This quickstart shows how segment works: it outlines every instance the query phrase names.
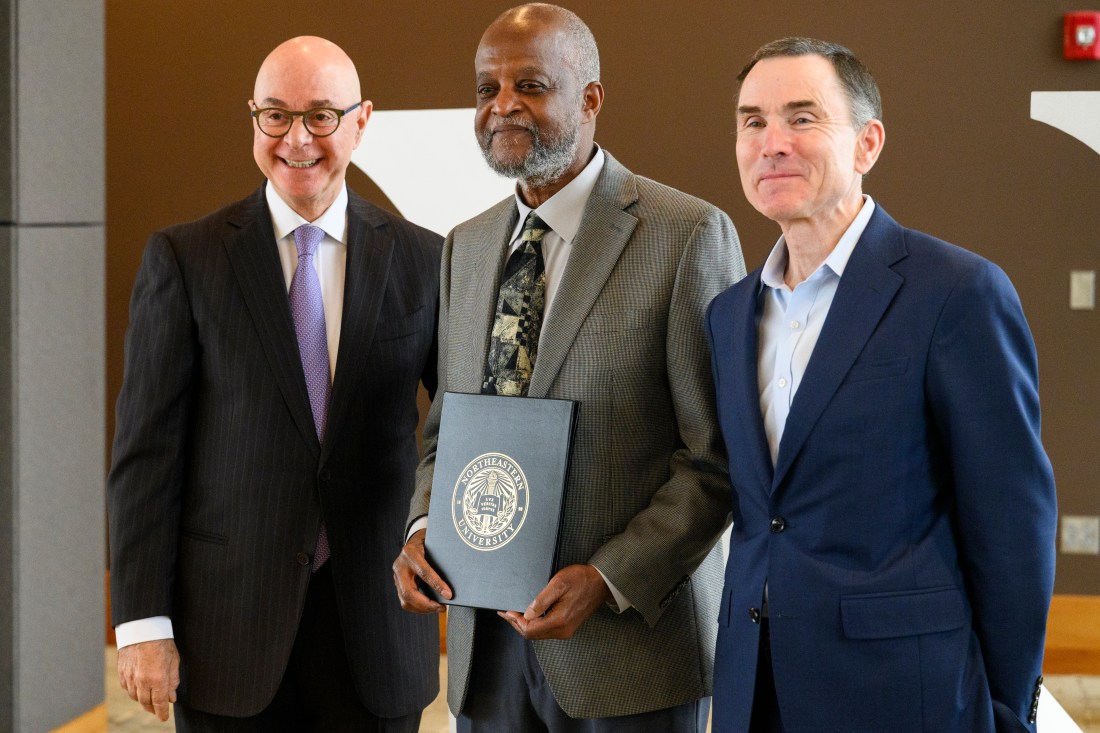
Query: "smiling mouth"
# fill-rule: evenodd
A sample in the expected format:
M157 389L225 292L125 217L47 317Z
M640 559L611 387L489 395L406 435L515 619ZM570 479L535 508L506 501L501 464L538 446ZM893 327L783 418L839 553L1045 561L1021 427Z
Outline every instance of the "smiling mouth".
M301 169L311 167L317 163L319 159L306 160L300 161L294 161L286 159L283 159L286 164L291 167Z
M504 124L498 126L490 131L493 136L504 133L531 133L531 129L525 125L513 124Z
M797 177L797 175L793 173L771 173L763 176L759 179L761 183L772 181L782 180Z

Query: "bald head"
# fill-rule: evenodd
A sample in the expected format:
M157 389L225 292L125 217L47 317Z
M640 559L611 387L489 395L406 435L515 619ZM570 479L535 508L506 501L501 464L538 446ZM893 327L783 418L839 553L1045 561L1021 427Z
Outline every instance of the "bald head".
M580 87L600 79L600 64L597 44L591 30L575 13L556 5L545 3L531 3L509 9L496 18L486 31L482 39L483 44L495 34L521 33L525 35L555 33L560 34L563 59L568 65Z
M286 120L289 112L290 126L283 135L272 136L255 125L253 149L255 161L281 199L308 221L313 221L327 210L343 189L345 173L353 151L358 145L371 111L371 102L362 99L359 79L353 62L340 47L323 38L304 36L288 40L274 49L263 62L257 75L251 109L277 108L276 113ZM311 119L335 116L339 121L334 131L307 127L306 111Z
M272 89L280 87L311 89L323 86L341 94L343 98L358 100L362 98L359 78L353 62L341 48L327 39L313 36L300 36L286 41L275 48L264 60L257 75L254 91L254 100L262 106L269 106L264 102Z

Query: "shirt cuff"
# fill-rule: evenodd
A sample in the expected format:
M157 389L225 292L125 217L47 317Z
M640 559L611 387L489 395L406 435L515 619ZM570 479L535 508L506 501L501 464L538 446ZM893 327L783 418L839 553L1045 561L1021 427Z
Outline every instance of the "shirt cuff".
M405 538L406 544L413 534L422 529L426 529L428 525L428 515L423 515L414 520L410 526Z
M158 616L121 623L115 627L115 631L117 647L121 648L135 644L150 641L174 638L172 623L168 616Z
M631 608L632 604L616 587L604 574L598 567L593 566L602 577L612 595L612 600L607 603L610 608L617 613L622 613Z

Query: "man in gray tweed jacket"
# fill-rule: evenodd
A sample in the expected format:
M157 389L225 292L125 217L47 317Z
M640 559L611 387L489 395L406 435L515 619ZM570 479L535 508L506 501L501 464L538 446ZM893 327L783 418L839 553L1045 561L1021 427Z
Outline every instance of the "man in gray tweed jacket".
M461 731L703 731L707 720L722 564L715 543L728 521L730 498L726 461L717 426L703 315L709 300L745 273L737 235L728 217L710 204L631 173L594 142L595 121L604 97L595 40L580 18L557 6L538 4L509 9L489 26L477 50L477 135L488 162L497 172L518 179L517 194L453 230L444 245L439 322L439 389L424 431L425 452L410 509L408 543L393 565L399 595L406 610L427 613L443 609L417 589L417 578L448 598L451 591L425 560L423 546L443 392L483 392L501 273L532 210L548 228L541 241L545 272L545 310L527 396L577 400L581 403L553 577L523 615L450 607L448 628L449 704Z

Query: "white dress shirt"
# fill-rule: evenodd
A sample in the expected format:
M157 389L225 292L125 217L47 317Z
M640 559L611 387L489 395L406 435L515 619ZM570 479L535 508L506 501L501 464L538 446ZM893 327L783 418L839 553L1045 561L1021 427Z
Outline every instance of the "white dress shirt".
M580 227L586 205L604 165L605 155L598 145L596 153L586 167L571 181L535 210L537 214L552 230L544 234L541 247L545 266L545 299L543 325L549 320L555 294L567 264L573 241ZM532 208L523 201L517 189L516 200L519 216L512 234L509 255L520 247L523 225Z
M347 249L347 211L348 195L345 183L333 204L314 222L308 222L293 210L278 194L271 184L264 187L288 294L298 260L293 232L298 226L311 223L324 230L325 235L314 253L314 265L319 277L325 314L329 356L330 382L334 376L342 319L342 311ZM158 616L126 622L115 627L116 641L119 648L142 642L175 638L170 616Z

